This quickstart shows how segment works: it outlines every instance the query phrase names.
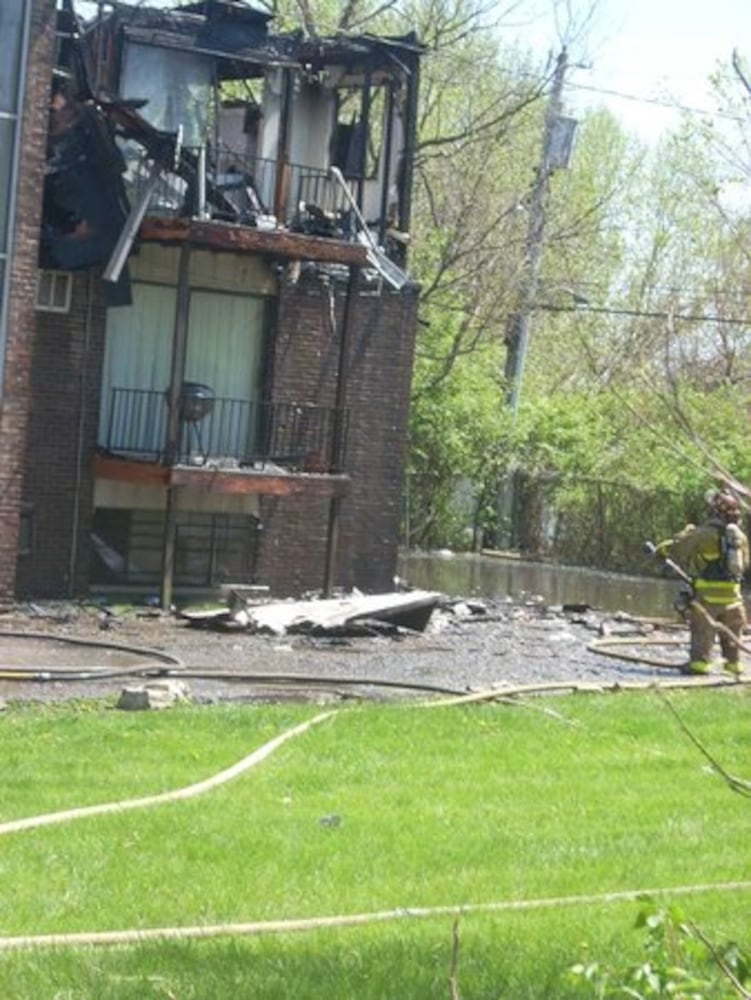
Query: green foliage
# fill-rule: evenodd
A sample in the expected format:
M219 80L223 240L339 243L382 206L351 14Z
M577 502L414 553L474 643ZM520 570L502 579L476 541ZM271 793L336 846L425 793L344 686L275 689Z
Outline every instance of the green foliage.
M612 427L608 422L607 401L594 394L568 393L554 395L547 398L525 403L521 411L515 438L516 442L515 461L531 476L552 473L566 475L591 476L603 471L613 439Z
M506 412L504 335L525 283L529 235L528 198L539 158L546 87L544 73L517 54L501 53L482 32L467 30L456 53L440 48L425 62L414 205L414 245L410 265L423 287L418 357L414 375L407 544L466 546L497 527L498 492L509 474L521 475L528 487L516 518L549 517L566 527L549 553L624 569L633 555L632 518L622 518L620 497L638 498L648 534L671 518L679 525L723 467L743 481L751 482L751 460L745 443L751 366L751 328L744 322L748 297L748 222L728 203L727 192L742 172L740 158L729 162L729 134L687 125L654 149L643 149L604 110L585 113L579 123L573 162L550 177L539 285L529 318L531 331L518 420ZM425 35L437 39L437 8L414 0L409 9ZM587 525L609 532L611 542L587 549ZM732 105L732 77L718 75L718 95ZM499 114L499 128L485 131L486 114ZM519 531L533 546L534 532ZM465 25L479 25L470 11Z
M421 356L418 360L410 427L409 488L410 543L425 547L449 543L464 548L469 540L462 533L479 518L483 488L492 497L493 487L508 461L510 427L508 411L498 405L496 353L488 349L470 363L465 357L455 364L449 377L438 386L429 384L433 374L432 364ZM463 508L457 490L462 481L473 484L476 496L470 503L470 510ZM449 337L452 333L436 324L431 330L434 344L442 335ZM486 521L488 515L482 511L482 519Z
M714 946L677 906L658 906L653 899L645 898L634 925L646 933L643 960L625 968L617 969L590 961L576 963L569 972L570 981L578 987L580 996L606 1000L628 997L638 1000L654 998L671 998L675 1000L737 1000L751 984L751 951L741 948L735 941Z

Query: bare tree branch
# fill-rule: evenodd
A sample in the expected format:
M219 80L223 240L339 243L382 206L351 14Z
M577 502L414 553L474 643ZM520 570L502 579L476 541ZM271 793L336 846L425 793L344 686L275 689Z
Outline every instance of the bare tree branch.
M751 993L747 991L719 951L696 924L691 920L688 925L693 933L703 942L709 951L713 959L723 974L728 980L733 988L742 1000L751 1000Z
M341 30L350 32L359 30L366 24L375 20L388 11L398 7L399 0L387 0L374 10L365 14L360 18L355 17L357 4L355 0L350 0L345 11L350 10L351 14L349 18L342 17L340 20L340 26Z
M745 74L741 65L740 59L740 55L737 49L734 49L732 55L732 64L734 71L745 88L749 95L751 95L751 84Z
M509 121L526 108L538 101L543 95L542 89L534 91L509 108L505 107L500 111L488 117L492 109L500 103L496 100L492 106L479 113L473 120L460 130L420 141L416 145L416 157L423 160L426 150L459 144L459 151L479 141L489 133L497 134L497 130L500 125Z
M296 5L302 22L305 33L310 36L315 36L317 33L315 19L310 5L309 0L295 0Z
M721 776L731 789L745 796L751 797L751 781L744 780L730 774L712 755L691 730L685 722L669 698L659 688L658 687L656 690L663 702L670 711L683 732L709 763L714 771Z

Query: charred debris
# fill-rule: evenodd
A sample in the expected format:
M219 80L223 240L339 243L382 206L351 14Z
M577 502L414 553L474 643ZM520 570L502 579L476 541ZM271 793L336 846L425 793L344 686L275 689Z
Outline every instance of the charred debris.
M398 635L408 632L424 632L434 610L444 599L440 593L416 590L374 595L352 593L338 598L277 602L255 602L234 591L228 595L227 609L182 612L180 617L191 626L227 631L245 630L279 635L290 634L306 634L316 636L339 636L370 635L387 633Z
M116 4L100 5L100 15L87 25L77 16L72 0L65 0L59 13L57 61L51 93L40 266L71 270L101 266L108 285L110 306L128 302L127 258L137 247L138 232L144 217L167 238L188 220L227 226L227 241L239 227L256 235L251 247L282 263L316 260L316 244L322 239L356 246L360 258L343 252L340 266L360 262L377 279L399 288L408 280L403 270L410 225L410 197L419 61L423 48L412 34L397 38L362 36L312 38L300 32L273 34L269 15L235 0L207 0L168 10ZM319 256L326 266L337 266L330 247Z

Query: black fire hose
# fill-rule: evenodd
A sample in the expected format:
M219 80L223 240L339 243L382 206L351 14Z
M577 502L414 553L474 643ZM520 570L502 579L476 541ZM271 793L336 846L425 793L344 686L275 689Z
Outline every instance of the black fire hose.
M123 653L143 657L144 661L130 666L92 665L84 668L48 666L37 664L32 667L17 665L0 665L0 680L12 680L38 682L54 682L108 680L134 676L163 676L175 673L179 675L185 667L180 657L156 649L117 643L102 640L70 637L52 633L32 631L0 630L0 638L30 639Z

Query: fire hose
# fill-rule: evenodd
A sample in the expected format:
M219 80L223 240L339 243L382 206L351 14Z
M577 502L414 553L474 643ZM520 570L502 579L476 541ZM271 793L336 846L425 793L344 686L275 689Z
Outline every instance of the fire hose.
M193 926L134 928L121 930L9 936L0 936L0 952L48 947L135 945L148 941L203 939L224 936L240 936L315 930L332 927L355 926L407 918L424 918L447 914L460 915L473 912L554 908L576 905L589 905L636 899L644 895L665 894L669 896L711 892L751 891L751 881L735 881L686 885L537 899L509 899L482 903L466 902L460 905L432 907L405 907L373 913L339 914L292 919ZM123 811L197 796L233 779L266 759L287 741L303 734L313 727L336 716L337 712L324 712L283 732L234 765L205 780L184 788L142 798L73 809L13 821L0 825L0 835L68 821L93 815Z
M639 897L642 891L629 890L619 893L608 893L587 897L569 897L535 900L505 900L489 904L466 903L459 907L411 908L372 914L350 914L309 918L297 921L277 921L211 926L135 929L105 932L11 936L0 937L0 951L51 946L132 944L147 940L182 939L309 930L329 926L345 926L401 918L405 916L426 917L442 912L463 912L562 906ZM310 727L333 717L336 712L325 712L284 732L237 763L210 778L171 792L61 811L0 824L0 835L7 834L105 813L115 813L198 796L238 776L264 760L286 741L307 731ZM424 707L484 700L507 700L513 694L547 690L606 690L606 685L556 684L504 686L427 703ZM672 894L748 890L751 886L748 882L669 887L654 891ZM694 682L715 683L723 679L698 678ZM613 688L647 687L643 685L616 684Z

